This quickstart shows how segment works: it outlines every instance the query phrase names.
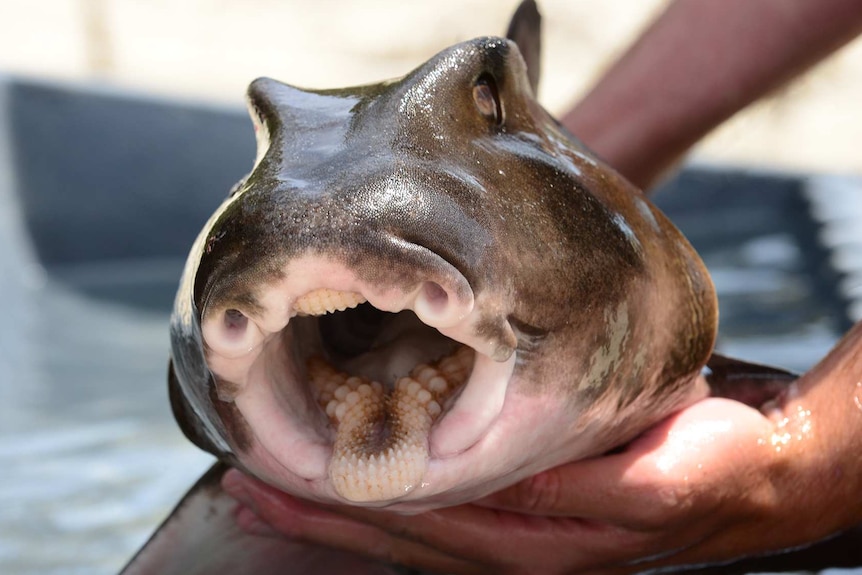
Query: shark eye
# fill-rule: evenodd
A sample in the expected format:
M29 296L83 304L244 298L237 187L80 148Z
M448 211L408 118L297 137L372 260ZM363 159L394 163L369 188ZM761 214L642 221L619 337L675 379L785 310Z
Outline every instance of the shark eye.
M477 78L473 88L473 97L475 105L482 116L500 126L503 121L503 111L496 82L492 75L487 73L484 73Z

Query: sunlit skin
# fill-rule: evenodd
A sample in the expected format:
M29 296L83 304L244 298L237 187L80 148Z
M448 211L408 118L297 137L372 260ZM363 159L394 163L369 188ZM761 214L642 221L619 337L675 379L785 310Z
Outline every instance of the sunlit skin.
M706 399L667 419L617 453L552 469L476 503L409 516L344 507L318 508L292 498L233 470L226 475L222 486L242 503L236 517L244 528L263 535L296 537L407 565L450 573L631 573L662 565L687 565L731 559L810 543L862 522L862 324L857 324L825 359L801 378L793 391L762 412L728 400ZM700 0L675 1L585 99L563 118L566 126L641 187L649 187L704 134L739 109L811 66L862 31L862 6L856 0ZM749 24L769 20L768 28ZM693 70L701 81L692 83Z
M854 0L699 0L671 2L668 8L579 103L560 120L598 154L643 189L651 188L695 143L716 126L753 101L777 89L856 37L862 30L862 4Z

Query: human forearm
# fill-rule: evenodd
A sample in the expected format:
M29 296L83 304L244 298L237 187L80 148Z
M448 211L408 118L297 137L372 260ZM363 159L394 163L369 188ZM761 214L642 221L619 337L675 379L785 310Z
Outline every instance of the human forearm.
M857 0L676 0L650 27L641 38L605 75L588 95L562 119L570 130L637 185L647 188L700 138L734 113L802 72L862 32L862 4Z
M828 356L800 379L797 385L798 393L792 394L783 402L781 420L784 424L776 433L777 446L782 446L781 440L790 442L789 447L805 453L816 476L809 478L809 494L821 501L808 519L807 524L815 536L827 534L862 523L862 322L858 322L844 337Z

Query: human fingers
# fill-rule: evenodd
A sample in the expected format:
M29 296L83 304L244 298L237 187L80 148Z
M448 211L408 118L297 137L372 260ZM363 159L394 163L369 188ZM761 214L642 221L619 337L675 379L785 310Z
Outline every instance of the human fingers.
M578 517L636 529L668 528L677 520L691 521L693 517L708 514L722 498L733 495L733 487L748 481L746 465L759 465L768 449L762 440L771 428L770 422L757 411L736 402L720 399L708 399L676 414L635 440L621 452L565 465L539 474L479 501L479 505L538 515ZM729 484L716 487L717 481Z
M370 524L357 521L295 498L271 487L236 470L231 470L226 473L222 483L224 490L241 503L242 507L237 513L237 522L244 530L263 536L280 536L302 540L350 552L385 563L409 566L440 572L469 575L486 571L478 565L462 561L409 539L402 539Z
M339 508L338 511L358 521L374 525L391 533L472 563L493 566L493 573L575 573L587 568L595 568L619 561L621 557L639 557L653 544L650 536L619 529L611 525L572 518L535 516L470 505L462 505L428 512L413 516L380 513L362 508Z
M408 516L354 507L321 508L295 499L256 480L231 470L222 481L226 491L253 509L266 524L265 535L270 528L283 535L359 553L368 557L434 571L462 574L490 572L499 573L565 573L573 566L580 568L601 566L621 554L638 557L644 547L639 538L611 529L563 518L541 518L467 505ZM255 524L247 522L245 528Z

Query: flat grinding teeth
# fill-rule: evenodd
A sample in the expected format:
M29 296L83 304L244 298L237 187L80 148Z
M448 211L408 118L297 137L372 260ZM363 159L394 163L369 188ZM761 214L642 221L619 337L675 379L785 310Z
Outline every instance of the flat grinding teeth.
M387 501L404 495L420 484L425 472L428 456L428 437L432 425L442 410L441 406L450 395L464 384L472 368L474 351L462 346L455 353L432 364L418 364L409 375L399 378L388 396L382 384L338 371L319 358L309 359L308 366L310 379L317 387L319 401L336 428L336 437L329 472L334 488L344 498L353 501Z
M358 293L341 291L325 288L321 288L308 293L295 300L293 304L293 311L299 315L317 316L338 311L343 311L349 308L353 308L366 301L365 297Z

